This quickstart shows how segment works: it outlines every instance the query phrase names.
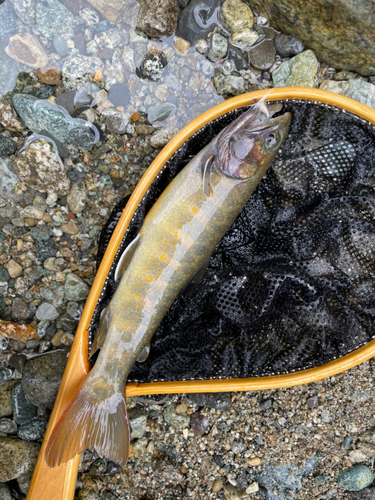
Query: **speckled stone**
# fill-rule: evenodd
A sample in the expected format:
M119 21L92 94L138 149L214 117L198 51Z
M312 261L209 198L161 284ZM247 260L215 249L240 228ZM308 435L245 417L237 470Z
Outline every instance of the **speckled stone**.
M146 431L147 419L147 413L137 408L132 408L134 409L129 410L128 415L129 422L131 427L131 439L139 438L143 437Z
M63 76L63 81L64 85L67 90L76 90L81 84L93 81L99 69L104 69L104 63L99 57L89 57L82 55L74 55L67 58L64 62L62 70Z
M26 424L18 426L17 436L21 439L27 441L35 441L40 439L44 436L47 425L45 421L41 421L36 418L30 422Z
M53 38L53 45L56 51L61 57L65 57L68 53L69 50L65 40L62 36L58 35Z
M107 19L111 21L115 21L119 15L127 6L130 2L127 0L88 0L89 3L102 14Z
M17 144L12 139L5 137L0 137L0 156L9 156L13 154L14 154L17 149Z
M18 155L13 164L14 169L19 177L25 184L33 189L41 192L54 193L60 195L64 195L69 192L70 182L67 176L65 168L63 168L61 161L49 142L40 139L32 143L32 144Z
M20 63L35 69L45 67L48 63L48 56L44 49L37 38L27 33L15 34L10 38L8 46L5 49L6 54L13 59Z
M276 51L282 58L291 57L296 55L304 51L304 46L302 42L294 37L282 34L277 34L275 38L275 43L274 41Z
M10 488L9 487L6 483L2 483L1 481L0 486L0 499L3 500L11 500L13 499Z
M20 425L28 423L36 416L37 410L36 406L32 404L27 400L21 384L19 383L14 386L12 393L13 411L14 409L13 417L15 422Z
M165 409L163 413L165 421L172 425L176 430L182 430L189 427L191 418L189 414L185 413L176 413L176 405L171 404Z
M80 17L74 17L71 11L66 8L62 3L57 0L44 0L42 1L38 0L36 11L36 23L40 32L47 38L51 39L57 35L66 35L71 36L73 35L74 27L81 23L83 23Z
M179 14L179 8L176 0L143 0L140 2L141 8L136 28L151 37L167 37L172 35L176 31L178 14Z
M0 432L2 432L8 434L16 434L17 432L17 424L12 420L8 418L1 418L0 421Z
M209 47L207 55L207 58L212 61L216 61L217 60L222 59L226 56L228 49L228 42L226 38L218 33L215 33L210 36Z
M228 76L219 71L216 71L213 80L213 84L215 88L218 95L239 95L244 93L245 89L245 81L242 76L230 75Z
M12 391L14 386L16 382L13 380L11 380L0 386L0 417L7 417L13 414L12 396Z
M6 437L0 437L0 482L6 482L15 479L21 475L30 472L34 469L40 448L39 444Z
M366 465L362 464L354 465L354 466L344 470L340 470L337 480L338 484L345 490L354 491L359 491L365 488L371 484L374 479L374 475L370 469Z
M272 74L275 87L293 86L304 87L317 87L318 84L317 73L319 65L317 60L314 54L310 49L299 54L288 61L281 64Z
M18 117L12 105L5 100L4 98L0 98L0 124L6 129L15 132L21 133L24 129L24 127L18 119Z
M64 289L65 297L66 300L77 301L83 300L87 298L89 292L89 288L85 282L77 275L73 273L69 273L66 277Z
M320 85L320 89L321 89L340 94L353 99L374 109L375 109L375 85L372 84L359 79L354 80L346 81L336 81L326 80Z
M162 129L154 133L151 138L150 143L154 148L161 148L163 147L175 136L178 131L178 129L174 128L165 128L167 129Z
M27 362L23 371L22 384L23 389L28 400L34 405L38 407L47 407L52 409L61 381L67 360L67 351L64 349L60 349L43 355L43 356L32 358Z
M36 18L36 0L9 0L17 16L24 24L31 25L35 24Z
M47 302L43 302L45 303L40 304L36 312L36 318L41 321L46 320L52 321L58 318L59 314L54 305Z
M49 66L51 67L47 67L38 69L37 74L38 80L42 83L46 84L47 85L57 85L59 82L61 78L62 74L61 68L58 66Z
M13 32L17 29L16 17L11 7L9 1L4 3L0 3L0 37Z
M249 6L241 0L225 0L221 8L220 13L220 19L224 27L232 34L237 32L244 28L249 28L250 30L253 26L253 14Z

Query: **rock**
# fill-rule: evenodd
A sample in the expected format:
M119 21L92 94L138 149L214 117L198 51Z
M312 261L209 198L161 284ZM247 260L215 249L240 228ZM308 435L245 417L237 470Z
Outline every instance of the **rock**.
M111 21L116 21L116 20L121 12L128 7L130 3L134 3L127 0L88 0L89 3L102 14L107 19Z
M27 441L33 441L40 440L44 436L46 429L47 423L43 421L37 419L33 419L32 421L26 424L22 425L18 427L17 436L21 439Z
M273 73L274 87L288 87L292 86L305 87L317 87L318 82L317 75L319 64L314 54L311 50L307 50L280 65Z
M230 41L232 45L241 49L245 50L254 45L257 41L260 35L255 31L248 28L244 28L232 34L230 38Z
M15 34L10 38L8 46L4 49L7 55L20 63L35 69L45 67L48 63L48 56L47 54L37 39L33 36L27 33Z
M354 465L354 466L344 470L340 470L337 480L338 484L345 490L354 491L359 491L365 488L371 484L374 479L374 475L370 469L366 466L362 464Z
M8 272L6 268L2 265L0 265L0 282L4 283L5 282L9 281L10 277ZM1 169L0 171L1 173Z
M302 42L294 37L282 34L277 34L274 43L276 51L282 58L291 57L296 55L304 51L304 46Z
M193 393L188 395L188 399L190 400L199 406L202 406L206 408L212 408L221 411L225 410L231 406L231 393Z
M74 27L83 21L79 17L75 18L73 14L58 0L44 0L37 2L36 15L36 24L41 34L50 39L58 35L72 37L74 31Z
M138 77L147 81L159 81L163 74L164 69L167 65L167 60L162 52L148 52L144 58L140 67L136 69Z
M98 14L93 8L87 7L86 7L79 12L79 14L82 19L87 27L91 27L99 23L100 19L99 15Z
M75 222L71 220L66 223L60 226L60 228L64 233L72 235L78 234L80 232L79 228Z
M375 445L375 426L373 426L360 435L359 438L362 441L364 441L372 444Z
M115 28L99 33L94 36L94 40L99 48L103 50L107 48L109 49L113 49L121 43L123 39L123 35L120 29L115 27Z
M242 76L229 75L229 76L224 75L221 71L216 71L213 80L213 84L215 88L218 95L239 95L245 93L245 81Z
M22 324L18 324L6 321L0 321L0 335L17 341L25 343L30 340L39 338L36 332L36 327L33 325Z
M40 448L40 444L23 441L17 439L5 437L0 437L0 481L3 482L9 481L15 479L21 475L33 471L36 463Z
M35 96L36 97L39 99L48 99L53 95L55 91L55 87L50 85L43 85L36 91Z
M27 304L20 298L16 297L13 301L12 306L12 318L16 320L25 320L29 317L31 312Z
M0 198L4 200L8 200L21 201L23 195L14 194L13 189L14 187L20 180L11 168L12 164L12 160L8 158L0 158Z
M31 482L32 476L32 472L28 472L28 473L23 474L17 478L17 482L20 489L26 496Z
M85 110L89 109L93 98L89 95L72 90L59 95L55 98L55 103L63 108L73 117Z
M179 13L179 8L176 0L143 0L140 2L141 8L137 24L136 29L147 34L150 38L169 37L176 31L177 24L177 20Z
M61 80L62 72L60 67L58 66L49 66L51 67L40 68L37 72L37 76L40 82L49 85L58 85L59 81Z
M147 413L138 409L134 408L128 411L128 417L131 428L131 439L139 438L143 437L146 431L147 421Z
M89 288L85 282L78 276L73 273L69 273L66 277L64 289L65 297L66 300L77 301L83 300L87 298L89 292Z
M38 308L36 312L36 318L41 321L52 321L58 318L59 314L54 305L47 302L41 304Z
M7 268L9 274L11 278L16 278L20 276L21 275L23 271L21 266L16 262L12 259L8 261Z
M16 382L13 380L11 380L0 386L0 417L6 417L12 415L13 411L12 396L12 391L14 386Z
M21 384L19 383L14 386L12 393L13 411L14 409L13 416L15 422L20 425L28 423L34 418L36 417L37 407L29 402L26 398Z
M246 492L246 491L235 486L229 483L228 483L224 485L224 495L227 500L241 500L241 499L245 500L249 500L249 496Z
M13 499L10 488L9 487L6 483L0 483L0 499L3 500L11 500Z
M100 69L104 70L104 65L100 58L96 57L89 57L82 55L72 55L65 60L62 69L64 86L68 90L75 90L82 84L86 82L92 82Z
M3 367L5 368L0 368L0 386L4 385L4 384L10 380L11 380L13 372L9 367Z
M163 147L177 134L178 130L177 128L169 128L165 129L162 129L154 133L151 138L150 143L152 147L157 148L161 148Z
M134 56L134 52L132 48L127 45L125 45L123 49L121 59L124 69L130 73L134 73L136 69L135 67Z
M0 4L0 37L17 30L17 26L16 17L11 7L9 1L4 3Z
M251 29L253 26L253 14L249 6L241 0L225 0L221 8L220 13L220 19L223 25L231 34L236 33L245 28Z
M345 497L349 500L375 500L375 488L367 488L358 492L353 493L347 492L345 492Z
M18 18L25 24L30 25L34 25L36 21L36 0L9 0Z
M191 427L195 435L200 436L201 436L208 430L209 426L209 420L207 416L199 412L196 412L192 415L191 420Z
M330 1L322 0L307 3L296 0L253 0L247 1L256 12L267 17L274 28L288 35L292 35L303 42L305 46L313 50L318 59L336 68L352 70L364 75L375 75L375 48L373 30L375 19L375 13L371 0L365 0L359 3L354 1L336 3L335 14L332 17L332 5Z
M114 106L116 108L120 106L127 108L129 104L130 100L129 93L129 88L126 84L114 83L109 90L107 98Z
M177 52L181 54L182 55L186 55L190 47L191 46L189 42L181 37L175 36L173 40L173 45ZM202 41L205 42L207 46L207 49L208 45L206 41Z
M223 482L220 480L215 480L213 484L212 485L212 491L215 492L215 493L220 491L223 485Z
M151 106L148 110L148 121L151 123L158 121L163 121L171 115L175 113L176 107L173 103L166 103L168 102L159 105Z
M59 35L58 35L54 37L53 41L53 45L57 53L62 57L68 56L67 55L69 51L68 47L64 38Z
M275 60L276 54L274 47L274 39L276 34L274 30L270 28L262 28L262 34L264 34L264 38L260 42L250 49L249 53L249 58L250 62L253 67L262 71L265 71L271 68ZM262 38L259 36L259 40Z
M6 129L15 132L21 133L24 129L23 125L19 121L14 109L11 104L8 103L4 98L0 98L0 124Z
M218 26L217 11L218 4L217 0L192 0L183 10L179 16L177 24L176 35L188 41L193 46L200 39L206 40L212 31Z
M37 258L40 262L44 262L48 257L55 257L57 252L57 248L56 245L52 239L51 240L45 241L37 241L35 246L36 248L36 254Z
M75 15L77 15L81 9L83 9L85 5L85 0L60 0L61 3Z
M16 434L17 432L17 424L12 420L8 418L1 418L0 421L0 432L2 432L8 434Z
M372 84L359 79L355 79L357 80L343 81L340 82L328 80L323 81L319 88L321 89L340 94L353 99L374 109L375 109L375 85Z
M165 421L172 425L175 429L179 430L183 430L189 426L191 417L186 413L176 413L176 405L171 404L165 409L163 413Z
M134 456L136 458L140 457L146 453L147 441L148 440L144 437L142 437L135 442L132 447Z
M88 200L87 194L84 182L82 180L81 182L73 183L72 187L68 196L67 201L70 209L72 213L76 214L81 213L84 209Z
M160 101L164 101L167 97L169 93L168 88L169 87L165 84L161 84L154 89L154 94L156 98Z
M13 166L20 179L28 186L35 190L42 192L53 193L60 195L64 195L69 192L70 184L68 177L59 157L50 144L43 139L40 139L30 144L28 148L21 152L15 160Z
M210 36L207 57L209 60L214 61L225 58L228 50L228 40L224 37L218 33L215 33Z
M23 94L16 94L13 98L13 104L26 126L36 134L50 137L62 144L69 143L75 144L78 148L83 149L92 147L99 140L99 134L95 127L87 127L84 121L71 117L63 107L46 100L39 100L34 96Z
M67 360L67 352L65 348L44 354L43 356L32 358L27 362L23 371L22 384L23 390L29 402L38 407L48 407L52 410L65 368Z
M295 493L301 489L301 478L297 467L290 464L286 465L281 465L275 466L274 463L268 463L257 478L259 485L266 489L267 493L270 498L274 496L272 491L276 490L280 496L284 494L289 496Z

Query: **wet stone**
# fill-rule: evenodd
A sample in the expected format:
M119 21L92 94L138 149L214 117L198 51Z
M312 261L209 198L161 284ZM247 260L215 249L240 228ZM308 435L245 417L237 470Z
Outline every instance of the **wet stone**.
M221 411L226 410L231 404L231 393L195 393L187 395L189 399L193 402L199 406L202 406L206 408L212 408Z
M268 463L257 478L259 485L266 489L268 495L272 498L274 490L278 491L279 495L288 493L289 495L294 494L301 489L302 484L298 469L298 468L290 464L286 465L276 465L273 463Z
M132 446L134 457L136 458L140 457L146 453L147 443L148 442L146 438L145 437L141 437L143 438L138 439Z
M218 33L215 33L210 36L209 41L209 46L207 56L208 60L215 61L225 58L228 48L228 40L224 37Z
M23 125L21 123L18 119L18 117L12 105L8 103L4 98L0 98L0 124L4 126L4 128L13 132L17 132L21 133L24 129ZM1 71L1 65L0 68ZM1 86L0 89L1 91Z
M175 128L168 128L166 129L162 129L154 133L151 138L150 143L154 148L161 148L165 146L176 134L179 130Z
M37 443L33 443L7 437L0 437L0 482L6 482L15 479L28 472L33 472L39 452L41 446Z
M27 303L20 298L16 297L13 301L12 306L12 318L15 320L25 320L29 317L31 312Z
M68 56L67 55L69 50L67 45L66 42L62 36L58 35L56 36L55 36L53 40L53 44L54 48L58 54L62 57Z
M148 81L158 81L161 79L164 69L167 65L167 60L164 55L160 52L149 52L144 58L140 67L135 70L139 78Z
M319 88L321 89L340 94L353 99L374 109L375 109L375 85L372 84L359 79L348 81L323 81Z
M65 295L66 300L78 301L83 300L87 298L89 292L89 288L85 282L78 276L70 272L66 277L64 289Z
M21 384L19 383L13 388L12 395L13 406L14 412L13 417L15 422L20 425L28 423L36 416L37 409L35 405L29 403L26 397Z
M17 478L17 482L20 489L25 495L27 495L30 485L32 477L32 472L28 472L28 473L23 474Z
M318 402L318 398L317 396L313 396L309 398L308 397L307 403L307 407L310 409L314 409Z
M128 86L124 84L117 83L112 85L108 93L107 99L113 104L115 108L121 106L125 108L129 105L129 90Z
M267 70L271 68L275 61L276 53L274 47L274 43L272 37L271 39L267 37L260 43L251 48L249 52L249 59L252 66L257 69L263 71Z
M36 318L41 321L52 321L58 318L59 314L54 305L47 302L45 302L40 305L37 310L36 314Z
M317 75L319 64L314 54L310 49L299 54L288 61L281 64L273 73L273 79L275 87L293 86L304 87L317 87L318 82Z
M192 415L191 420L191 427L195 435L200 436L202 436L209 428L209 420L208 416L204 415L199 412L197 412Z
M76 90L81 84L93 81L99 69L103 69L104 64L99 57L89 57L81 55L72 55L65 60L62 70L63 76L63 81L64 85L67 90Z
M10 380L0 386L0 417L7 417L13 414L12 396L12 391L16 381Z
M375 445L375 426L373 426L360 435L359 438L362 441L368 442Z
M0 500L11 500L13 499L10 488L9 487L6 483L2 483L1 481L0 486Z
M341 449L349 449L353 438L352 436L345 436L345 437L340 446Z
M4 385L4 384L10 380L11 380L13 371L8 367L2 367L4 368L0 368L0 386Z
M245 89L245 81L242 76L230 75L228 76L219 71L216 71L213 80L213 84L218 95L239 95L244 93Z
M10 38L8 46L5 49L6 54L13 59L20 63L32 68L37 69L46 66L48 63L48 56L44 49L37 38L27 33L15 34Z
M57 247L53 240L49 239L51 240L43 241L36 241L35 246L37 259L41 262L43 262L49 257L55 257L57 252Z
M151 123L158 121L163 121L169 117L170 115L174 114L176 110L176 106L173 104L167 102L159 105L151 106L148 110L148 121Z
M4 137L0 137L0 156L9 156L15 153L17 149L17 145L12 139Z
M337 480L338 484L345 490L354 491L359 491L365 488L371 484L374 479L374 475L370 469L366 466L362 464L354 465L354 466L344 470L340 470Z
M246 28L251 29L253 26L253 14L249 6L241 0L225 0L220 11L220 19L224 27L232 34L240 31L241 29Z
M21 439L27 441L33 441L40 440L44 436L46 429L47 423L36 418L30 422L26 424L18 426L17 436Z
M16 16L14 15L13 11L9 2L0 3L0 37L17 30Z
M146 34L150 37L167 37L172 35L176 30L179 11L177 0L142 0L137 24L136 29Z
M202 0L191 0L189 4L182 11L178 19L176 35L188 41L192 46L200 39L206 40L209 34L213 32L214 28L218 26L218 20L217 13L218 4L217 0L205 0L203 3Z
M38 80L42 83L48 85L58 85L59 82L61 78L62 74L61 68L58 66L49 66L51 67L47 67L38 69L37 74Z
M27 359L25 355L23 354L14 354L11 358L10 357L9 364L15 368L19 373L22 373L24 367Z
M176 413L176 405L172 404L165 409L163 413L165 421L171 425L178 430L183 430L189 426L191 417L186 413Z
M243 490L229 483L228 483L224 485L224 494L226 499L229 500L239 500L244 499L244 500L249 498L245 490Z
M73 14L62 3L57 0L43 0L43 2L37 1L36 20L37 26L40 32L46 37L50 39L57 35L72 35L76 25L83 21L79 18L75 18Z
M282 58L291 57L296 55L304 51L304 47L303 43L299 40L292 36L285 35L281 34L277 34L274 43L276 51Z
M55 91L55 87L53 86L48 85L44 85L38 89L35 94L35 98L36 97L39 99L47 99L53 95Z
M67 360L67 353L66 348L62 349L60 349L44 355L30 359L26 364L23 373L22 386L29 401L38 407L47 407L52 409L61 381Z
M147 421L147 413L141 410L134 408L129 411L128 414L129 421L131 428L131 439L139 438L143 437L146 431Z

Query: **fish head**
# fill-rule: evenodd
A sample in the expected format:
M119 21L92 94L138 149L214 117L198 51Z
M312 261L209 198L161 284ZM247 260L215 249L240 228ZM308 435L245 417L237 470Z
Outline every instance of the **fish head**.
M285 140L291 121L291 113L287 112L277 117L272 116L282 110L282 104L271 104L261 111L251 108L223 130L218 137L218 153L215 163L217 170L230 177L245 180L264 175Z

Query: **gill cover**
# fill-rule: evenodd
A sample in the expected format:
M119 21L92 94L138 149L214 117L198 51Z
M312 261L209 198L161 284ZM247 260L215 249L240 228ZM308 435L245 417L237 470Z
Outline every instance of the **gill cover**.
M218 152L215 163L216 168L227 176L239 179L250 179L259 171L263 171L265 166L269 166L285 138L291 121L290 112L272 119L273 115L283 109L281 104L261 104L266 107L267 113L256 104L238 118L221 132L217 139Z

